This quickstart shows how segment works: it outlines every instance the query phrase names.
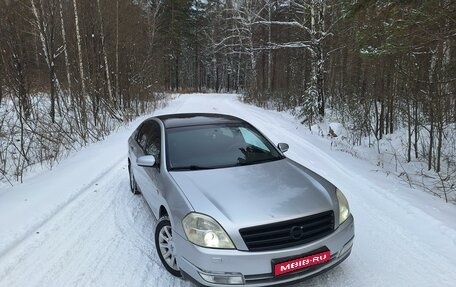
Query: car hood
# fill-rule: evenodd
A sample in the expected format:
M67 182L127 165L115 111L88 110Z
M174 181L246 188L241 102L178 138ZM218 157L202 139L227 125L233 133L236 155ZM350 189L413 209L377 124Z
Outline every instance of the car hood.
M206 170L169 172L179 186L196 212L207 214L211 216L224 226L231 226L235 229L301 217L329 210L335 210L335 189L333 185L321 177L288 158L266 163L235 167Z

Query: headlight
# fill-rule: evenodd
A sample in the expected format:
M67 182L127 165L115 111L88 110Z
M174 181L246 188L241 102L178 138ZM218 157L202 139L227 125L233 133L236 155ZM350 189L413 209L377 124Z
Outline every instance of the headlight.
M343 193L337 188L336 187L336 192L339 204L339 224L341 224L348 218L350 214L349 205L347 200Z
M229 237L223 229L215 220L208 216L202 214L196 213L190 213L182 221L184 230L189 241L197 245L204 247L226 249L234 249L234 245Z

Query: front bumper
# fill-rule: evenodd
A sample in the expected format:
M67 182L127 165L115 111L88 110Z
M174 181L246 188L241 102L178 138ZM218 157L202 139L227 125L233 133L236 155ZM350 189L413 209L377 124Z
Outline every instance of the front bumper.
M354 218L351 216L331 234L319 240L300 246L278 250L259 252L254 252L235 250L225 250L205 248L194 245L178 234L174 235L175 242L178 255L178 264L182 273L196 284L204 286L237 286L233 285L212 283L204 280L201 274L207 278L207 275L218 277L241 276L245 286L268 286L287 283L310 277L327 270L335 266L340 263L348 257L351 251L354 237ZM275 277L272 272L272 260L282 258L294 257L314 251L325 247L329 249L331 254L330 261L314 266L303 269L293 273Z

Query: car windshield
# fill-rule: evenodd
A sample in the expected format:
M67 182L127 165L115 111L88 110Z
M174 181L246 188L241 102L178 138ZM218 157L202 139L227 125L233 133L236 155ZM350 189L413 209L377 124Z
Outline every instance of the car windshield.
M169 170L194 170L220 168L254 164L282 159L283 157L274 146L257 131L252 127L246 124L226 125L209 125L171 128L167 130L167 162Z

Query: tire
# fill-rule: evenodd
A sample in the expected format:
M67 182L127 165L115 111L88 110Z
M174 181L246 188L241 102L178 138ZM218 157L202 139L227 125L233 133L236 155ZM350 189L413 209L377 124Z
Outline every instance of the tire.
M181 277L180 269L177 265L175 250L175 247L172 234L171 222L167 216L163 216L165 217L161 217L157 223L155 230L155 244L158 255L163 265L167 271L171 274L176 277Z
M138 188L136 181L134 177L130 162L129 163L128 165L129 175L130 189L132 193L136 195L141 194L141 193Z

